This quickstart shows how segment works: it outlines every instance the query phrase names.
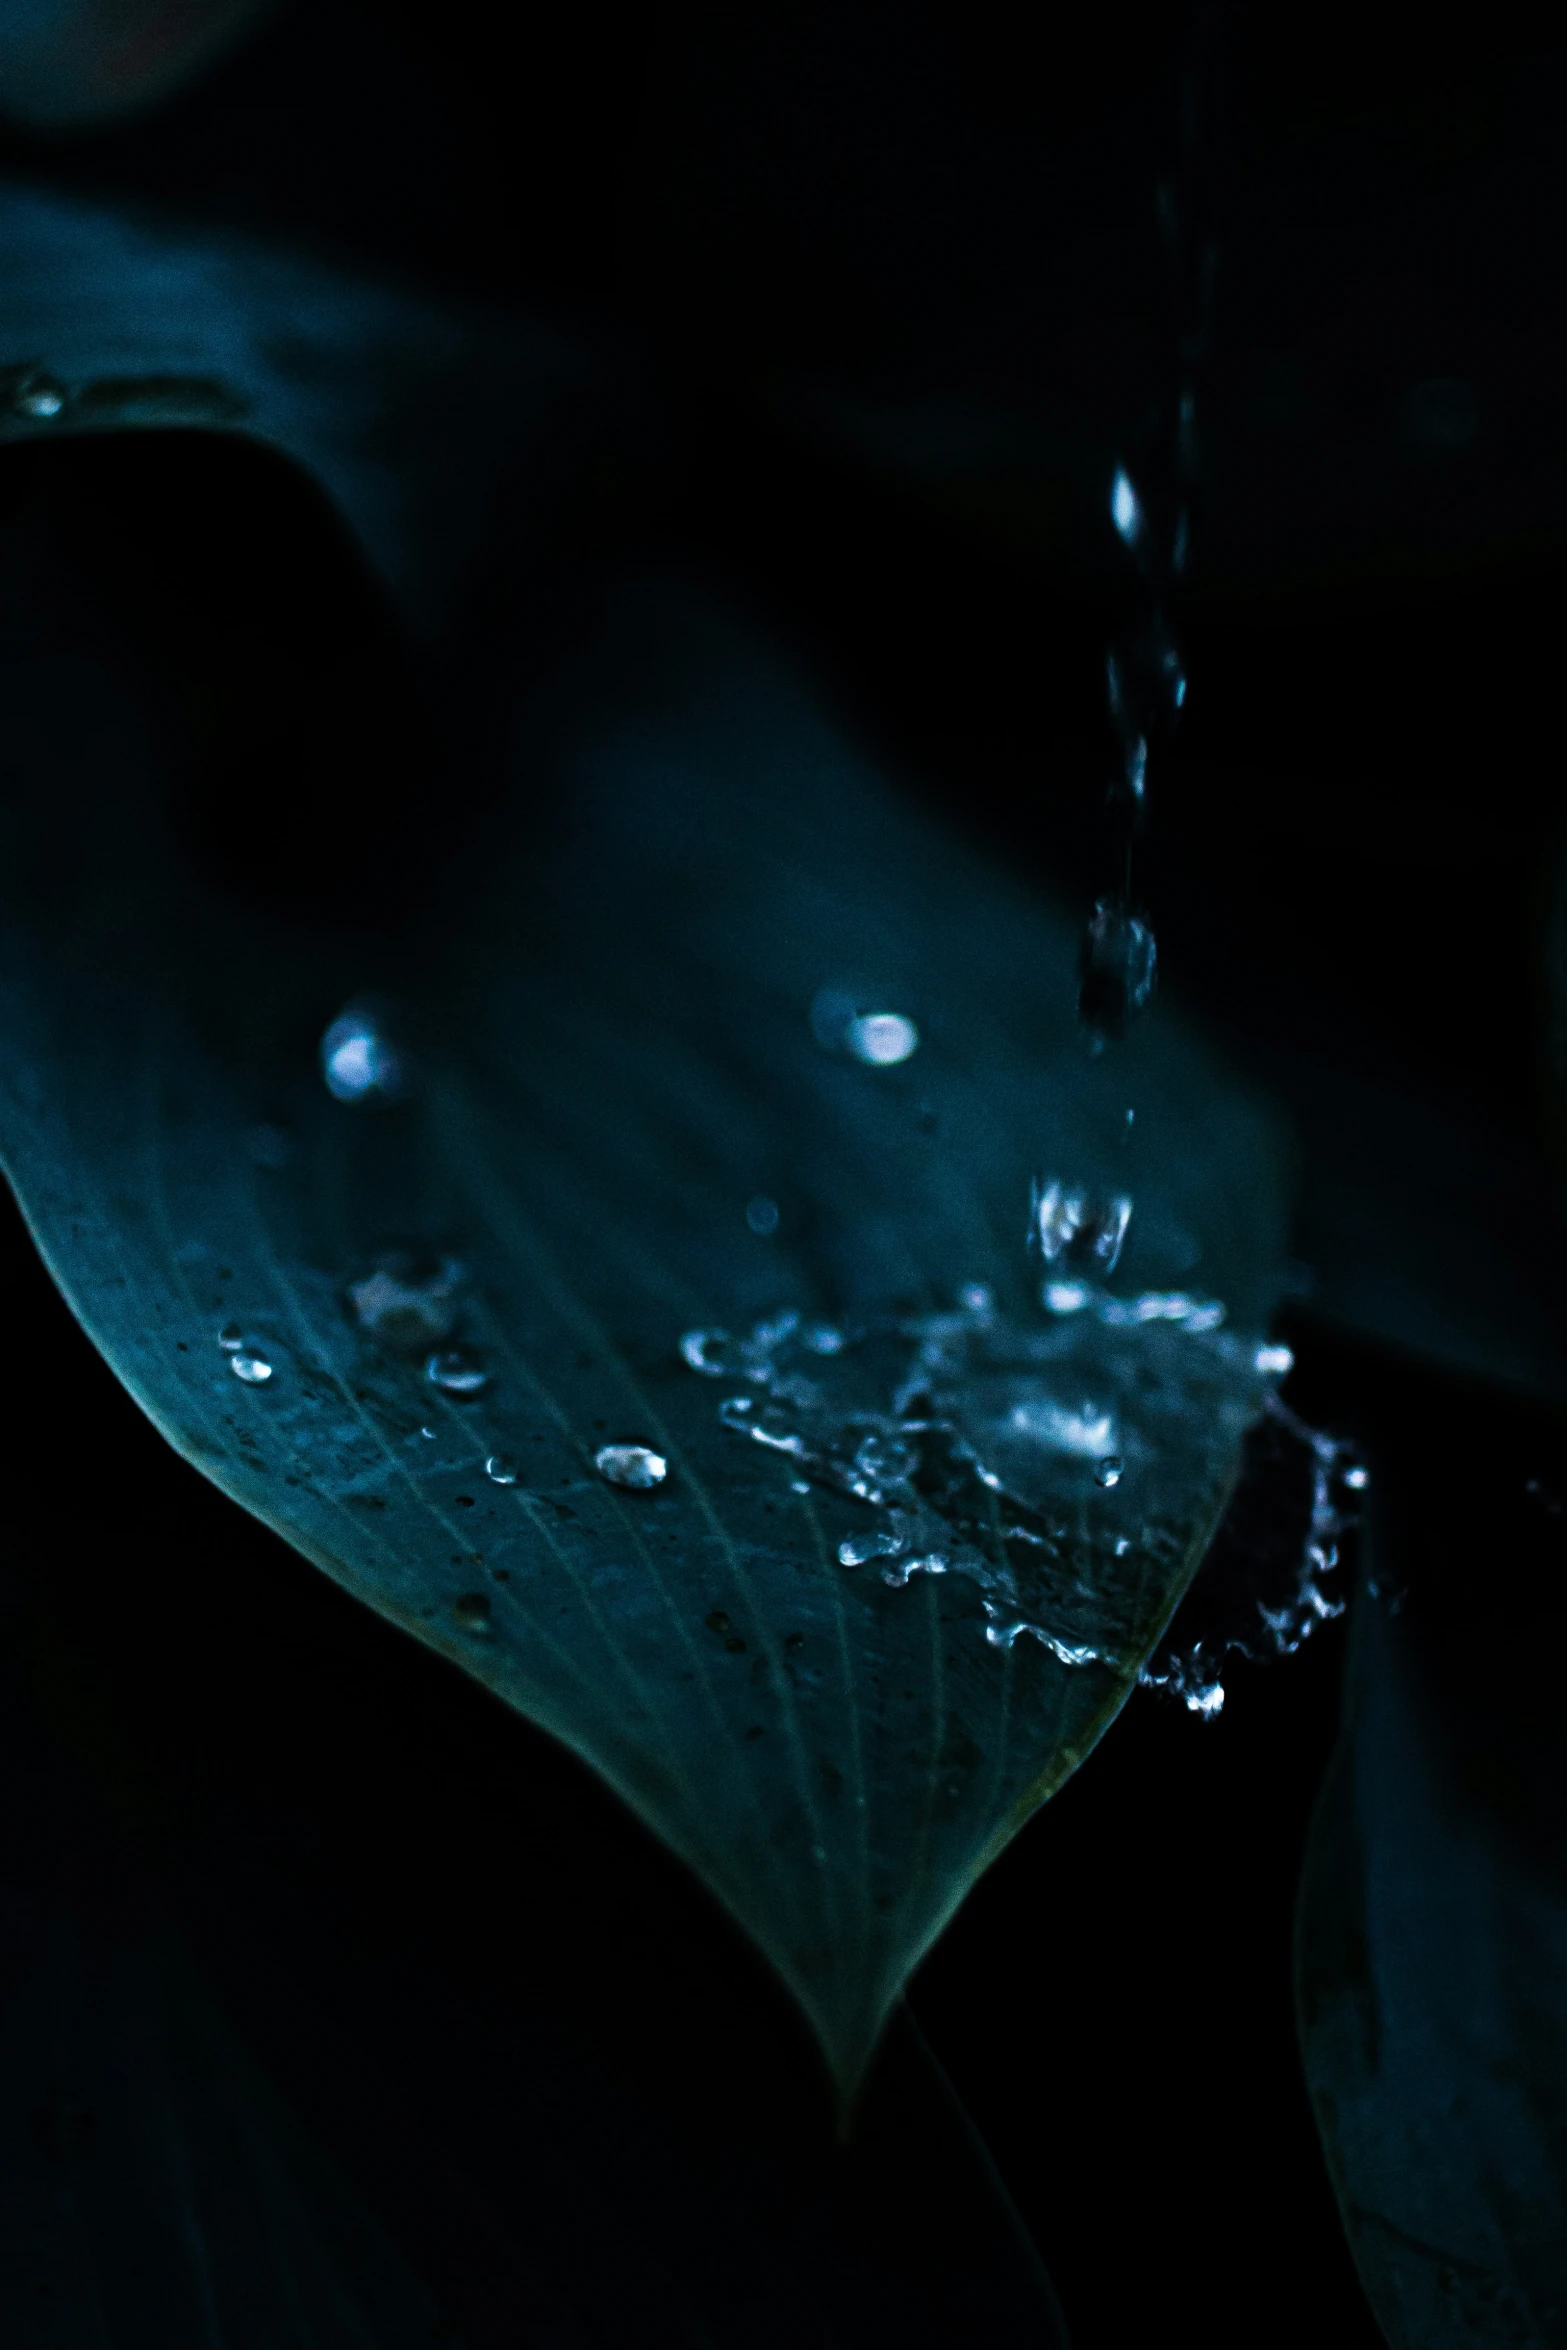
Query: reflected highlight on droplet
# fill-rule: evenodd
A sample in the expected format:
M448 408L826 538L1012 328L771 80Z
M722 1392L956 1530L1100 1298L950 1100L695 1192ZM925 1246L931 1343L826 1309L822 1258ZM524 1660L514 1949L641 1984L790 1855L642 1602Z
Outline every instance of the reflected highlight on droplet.
M485 1463L485 1471L488 1478L497 1485L509 1487L518 1483L519 1471L518 1466L511 1456L503 1453L489 1455Z
M273 1377L273 1366L263 1355L250 1351L239 1351L229 1354L229 1367L235 1377L248 1386L263 1385Z

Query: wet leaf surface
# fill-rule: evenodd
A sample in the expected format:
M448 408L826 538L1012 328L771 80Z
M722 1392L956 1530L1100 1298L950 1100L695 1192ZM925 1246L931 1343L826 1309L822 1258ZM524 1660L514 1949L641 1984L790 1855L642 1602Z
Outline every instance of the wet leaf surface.
M631 591L515 730L510 801L465 848L431 814L430 867L449 866L416 935L331 934L239 907L199 882L160 817L158 745L86 636L40 631L45 586L21 578L10 617L11 768L5 813L3 1130L7 1168L49 1266L118 1374L181 1453L344 1584L582 1754L691 1865L760 1943L810 2015L841 2081L856 2080L904 1980L979 1872L1113 1719L1203 1551L1266 1385L1254 1362L1278 1259L1279 1180L1268 1130L1164 1012L1119 1053L1095 1062L1075 1029L1072 931L977 865L893 796L786 668L744 631L672 589ZM823 1042L811 1006L835 988L916 1025L919 1050L890 1066ZM1052 1264L1026 1247L1031 1185L1086 1203ZM1042 1311L1038 1284L1088 1248L1071 1310ZM739 1370L706 1377L681 1340L723 1331ZM842 1548L876 1527L900 1538L888 1555L845 1567ZM1093 1251L1131 1199L1119 1265ZM663 1473L616 1474L631 1447Z

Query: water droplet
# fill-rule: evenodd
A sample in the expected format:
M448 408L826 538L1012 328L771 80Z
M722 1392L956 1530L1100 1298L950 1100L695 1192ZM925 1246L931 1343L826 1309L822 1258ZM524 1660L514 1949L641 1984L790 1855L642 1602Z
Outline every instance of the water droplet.
M918 1447L905 1436L874 1432L862 1438L855 1451L854 1464L861 1477L877 1487L900 1484L906 1481L919 1463Z
M791 1479L790 1490L798 1495L808 1495L811 1490L809 1481L802 1478Z
M345 1102L396 1098L403 1089L404 1073L401 1057L391 1044L377 1016L365 1009L349 1008L328 1026L321 1041L321 1064L326 1085L335 1099Z
M704 1377L742 1377L744 1369L741 1349L725 1330L718 1328L700 1328L687 1331L680 1340L680 1353L689 1367Z
M1153 993L1158 955L1153 934L1147 923L1114 900L1100 900L1085 927L1079 954L1079 1017L1098 1042L1119 1040Z
M394 1251L382 1256L372 1274L349 1285L347 1296L359 1325L383 1344L415 1350L447 1337L456 1319L458 1295L465 1269L454 1260L425 1258L412 1251Z
M31 368L23 371L19 378L13 378L9 398L13 414L29 420L49 420L62 413L66 404L66 394L63 386L41 369Z
M452 1613L458 1624L466 1631L479 1635L488 1635L491 1629L491 1603L487 1596L478 1592L461 1595L453 1602Z
M725 1399L720 1405L718 1415L722 1424L746 1434L750 1433L754 1406L752 1397L742 1395Z
M503 1453L489 1455L485 1463L486 1474L492 1482L502 1486L513 1486L518 1482L519 1472L518 1465L511 1456Z
M1118 1455L1110 1454L1099 1459L1095 1464L1094 1473L1095 1482L1102 1488L1112 1488L1120 1482L1124 1472L1124 1463Z
M901 1565L884 1570L883 1581L890 1588L906 1588L912 1577L919 1572L939 1577L948 1573L950 1563L946 1555L939 1552L932 1552L904 1561Z
M273 1365L259 1353L248 1351L231 1352L228 1357L230 1370L245 1385L258 1385L266 1383L273 1375Z
M1346 1486L1352 1490L1359 1491L1365 1490L1369 1483L1369 1473L1363 1465L1355 1465L1345 1471L1343 1481Z
M242 1330L238 1324L231 1321L220 1330L217 1341L219 1348L230 1354L240 1351L244 1343Z
M1031 1195L1029 1237L1047 1263L1102 1278L1113 1272L1120 1256L1134 1206L1126 1195L1095 1197L1055 1179L1044 1185L1036 1177ZM1055 1306L1056 1311L1078 1311L1074 1305Z
M421 1426L419 1433L421 1438L434 1441L438 1432L429 1426Z
M746 1204L745 1219L749 1229L755 1234L762 1237L771 1236L777 1231L780 1219L780 1213L777 1202L769 1196L758 1194Z
M1047 1449L1095 1461L1111 1451L1115 1432L1112 1415L1086 1403L1077 1412L1044 1398L1031 1398L1015 1405L1006 1419L1009 1430L1033 1440Z
M1090 1291L1081 1283L1049 1282L1043 1288L1043 1301L1049 1311L1058 1315L1069 1315L1082 1311L1090 1302Z
M899 1532L879 1530L845 1539L840 1543L837 1554L839 1563L846 1567L857 1567L879 1557L894 1558L905 1548L906 1537Z
M1124 467L1118 465L1112 478L1110 497L1110 514L1115 529L1126 545L1136 551L1146 542L1147 526L1135 487Z
M1258 1347L1254 1358L1256 1371L1264 1375L1282 1377L1293 1368L1294 1356L1290 1347L1280 1344L1266 1344Z
M425 1363L425 1377L443 1393L456 1397L471 1397L482 1391L488 1384L488 1373L473 1357L459 1349L433 1352Z
M664 1457L647 1447L639 1444L608 1444L599 1448L594 1457L595 1468L608 1484L627 1491L650 1491L663 1484L668 1474L668 1464Z
M845 1039L847 1048L855 1058L868 1065L882 1067L897 1065L908 1060L918 1048L920 1038L915 1023L904 1015L891 1012L873 1012L855 1017L848 1025Z

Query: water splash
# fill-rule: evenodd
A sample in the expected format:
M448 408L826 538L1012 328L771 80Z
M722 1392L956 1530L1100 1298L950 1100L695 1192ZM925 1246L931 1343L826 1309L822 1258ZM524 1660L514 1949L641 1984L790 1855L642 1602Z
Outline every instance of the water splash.
M1347 1603L1337 1585L1345 1543L1357 1527L1369 1475L1350 1444L1308 1427L1275 1393L1267 1394L1262 1415L1247 1435L1236 1491L1203 1565L1161 1644L1142 1671L1142 1683L1176 1697L1201 1718L1215 1719L1225 1705L1224 1672L1231 1655L1257 1661L1294 1653L1321 1624L1343 1615Z
M1007 1649L1026 1634L1067 1665L1120 1664L1134 1638L1149 1557L1178 1556L1194 1428L1211 1451L1217 1481L1265 1391L1254 1370L1255 1343L1232 1335L1202 1301L1160 1293L1157 1312L1092 1291L1073 1315L1019 1324L982 1285L964 1285L952 1311L831 1326L838 1344L826 1356L813 1349L814 1325L792 1310L765 1319L743 1337L709 1326L686 1332L679 1351L695 1375L726 1382L716 1417L733 1435L788 1458L796 1487L813 1487L872 1518L835 1539L838 1564L851 1573L883 1560L883 1582L900 1590L918 1576L953 1575L979 1587L990 1645Z

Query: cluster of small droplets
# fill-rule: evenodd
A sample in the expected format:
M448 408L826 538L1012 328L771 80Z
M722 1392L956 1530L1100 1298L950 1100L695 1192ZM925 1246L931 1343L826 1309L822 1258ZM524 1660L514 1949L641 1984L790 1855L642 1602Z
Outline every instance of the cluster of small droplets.
M1170 739L1186 702L1187 675L1164 609L1168 588L1184 574L1189 560L1191 503L1198 461L1195 372L1210 335L1215 269L1215 247L1198 231L1202 58L1195 57L1183 87L1181 153L1175 179L1159 184L1156 210L1168 270L1169 377L1158 434L1143 466L1142 489L1123 463L1113 470L1108 503L1111 523L1131 562L1134 616L1113 635L1106 654L1107 713L1115 752L1108 799L1123 839L1118 889L1098 901L1085 929L1079 957L1079 1015L1096 1051L1122 1038L1153 992L1157 958L1154 934L1132 898L1133 853L1145 813L1150 753Z

